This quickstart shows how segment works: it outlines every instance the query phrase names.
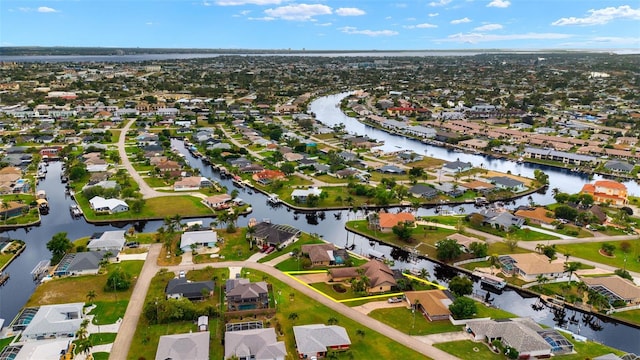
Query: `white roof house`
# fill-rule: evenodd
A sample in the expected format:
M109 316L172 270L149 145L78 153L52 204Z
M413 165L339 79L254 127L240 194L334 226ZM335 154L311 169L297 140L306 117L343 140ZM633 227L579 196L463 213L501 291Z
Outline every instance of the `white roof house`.
M203 230L199 231L192 231L184 232L181 236L180 249L185 252L191 251L191 245L196 243L196 246L213 246L217 241L217 232L210 230Z
M127 211L129 210L128 204L123 200L111 198L112 199L106 199L99 196L96 196L89 200L89 202L91 207L94 211L99 212L117 213Z
M209 360L209 345L210 335L208 331L203 332L187 333L161 336L159 341L155 358L157 360L164 360L168 359L179 360Z
M224 358L226 359L235 355L242 359L269 360L283 360L287 354L284 342L278 342L274 328L265 328L261 329L255 329L236 331L225 331L225 354Z
M308 189L296 189L292 191L291 198L294 200L299 199L297 200L305 201L310 195L319 196L322 192L322 190L316 187L312 187Z
M125 243L125 230L119 230L117 231L106 231L98 238L90 240L87 246L88 249L94 251L102 250L113 251L120 251L123 247Z
M325 356L328 350L345 350L350 347L351 341L346 331L343 327L332 325L328 326L323 324L313 324L309 325L295 326L293 328L296 345L297 350L301 358Z
M83 321L83 309L84 303L74 303L51 305L44 305L40 307L35 315L22 334L23 338L32 340L59 337L65 337L74 336Z

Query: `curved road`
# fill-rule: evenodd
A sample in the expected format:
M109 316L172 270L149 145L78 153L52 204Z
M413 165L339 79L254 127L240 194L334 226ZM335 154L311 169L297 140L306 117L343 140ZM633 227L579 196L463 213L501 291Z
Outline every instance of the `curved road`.
M169 271L192 270L211 266L215 268L238 267L251 268L268 274L316 301L347 317L356 321L374 331L378 332L387 337L424 355L434 359L453 360L457 358L430 345L365 315L358 311L340 303L336 303L270 266L263 264L252 262L235 261L231 262L208 263L191 265L181 265L168 267ZM153 244L150 248L147 258L135 286L124 317L111 351L109 359L114 360L122 360L126 359L132 342L135 335L135 331L142 312L146 296L151 280L160 268L156 263L162 244Z

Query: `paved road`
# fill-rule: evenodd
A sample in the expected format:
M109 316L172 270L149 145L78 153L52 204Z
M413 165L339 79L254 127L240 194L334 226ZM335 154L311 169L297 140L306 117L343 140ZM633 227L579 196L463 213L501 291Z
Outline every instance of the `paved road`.
M182 192L160 192L155 190L148 185L141 176L134 168L126 153L125 146L126 135L132 125L137 120L132 119L123 128L120 133L119 139L117 144L120 158L122 163L121 165L125 168L134 181L138 184L141 193L144 199L154 198L154 197L177 196L190 195L202 198L204 195L200 193Z
M393 328L367 316L343 304L335 302L268 265L257 263L241 261L208 263L200 264L171 266L167 270L176 272L182 270L186 271L203 268L209 266L216 268L239 267L248 268L264 272L281 281L288 286L297 290L314 300L351 319L374 331L378 332L394 341L399 343L433 359L452 360L457 358L409 335L403 333ZM155 264L161 248L162 244L153 244L150 249L149 255L136 284L109 358L113 360L126 360L135 333L136 327L143 309L144 302L151 280L160 267Z

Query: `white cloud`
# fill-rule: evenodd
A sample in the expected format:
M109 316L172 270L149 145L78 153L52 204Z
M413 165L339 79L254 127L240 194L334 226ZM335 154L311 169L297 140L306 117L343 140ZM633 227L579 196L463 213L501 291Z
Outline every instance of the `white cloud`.
M456 34L450 35L444 41L448 41L468 43L490 42L497 41L526 40L549 40L570 38L572 35L568 34L554 33L536 33L514 34L501 35L493 34L471 33L460 33Z
M202 2L202 5L208 7L208 6L212 6L213 4L205 0Z
M398 3L394 4L396 6L394 7L401 8L406 8L407 6L407 4L403 3Z
M429 13L428 16L431 17L435 17L439 15L439 13Z
M332 14L332 10L329 6L318 4L294 4L280 7L273 9L268 9L263 12L269 17L285 20L298 21L305 21L312 20L314 16L323 15L328 15Z
M252 12L250 11L252 10L242 10L244 11L240 11L240 15L246 16L247 15Z
M367 13L365 11L357 8L339 8L335 10L336 14L340 16L359 16L364 15Z
M327 22L325 23L319 23L314 25L319 26L325 27L333 25L332 24L331 22Z
M459 19L453 20L449 23L456 25L457 24L467 23L472 22L470 21L472 20L467 17Z
M252 5L278 5L282 3L282 0L216 0L215 3L220 6L231 6ZM205 0L205 6L208 6L207 3Z
M488 24L484 25L474 28L474 31L482 32L486 31L490 31L503 29L503 26L499 24Z
M150 21L148 22L146 22L145 25L150 26L154 25L154 23Z
M453 0L437 0L439 1L434 1L429 3L429 6L436 7L440 6L444 6L450 3Z
M421 28L437 28L438 26L434 24L426 23L420 23L422 24L404 26L408 29Z
M385 16L385 20L390 20L393 18L391 16L387 16L386 18Z
M55 9L50 7L42 6L37 8L37 11L41 13L54 13L59 11Z
M408 21L416 21L416 18L415 17L411 17L406 19Z
M358 30L357 28L353 27L345 27L338 29L345 33L350 34L364 35L373 37L382 36L394 36L400 34L396 31L390 30Z
M510 6L511 4L511 2L507 0L493 0L486 6L489 7L506 8Z
M591 25L603 25L615 19L625 19L640 20L640 8L636 9L631 8L629 5L624 5L617 7L609 7L597 10L593 9L588 11L589 15L582 18L571 17L565 18L561 18L551 24L555 26L578 25L588 26Z
M277 19L273 17L264 16L266 17L249 17L248 20L255 21L273 21Z

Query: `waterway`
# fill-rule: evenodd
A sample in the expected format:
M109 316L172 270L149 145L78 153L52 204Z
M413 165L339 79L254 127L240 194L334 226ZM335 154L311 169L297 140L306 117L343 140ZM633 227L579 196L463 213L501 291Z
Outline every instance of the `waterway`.
M71 240L90 235L95 232L118 229L114 225L98 226L87 223L83 219L75 220L69 215L69 206L73 201L64 194L64 187L59 179L61 163L51 163L46 179L39 184L38 188L47 191L51 208L50 214L43 217L39 226L5 232L0 235L23 240L27 243L27 249L7 268L12 277L0 290L0 317L10 321L24 305L36 286L31 279L29 272L41 260L51 258L46 244L54 234L65 231ZM407 252L348 233L343 226L347 220L364 214L344 210L312 215L295 212L282 205L274 207L267 203L265 196L258 192L240 189L241 198L252 205L253 213L238 219L239 226L245 226L250 218L269 219L274 223L289 224L306 232L317 234L326 240L341 246L355 244L355 252L365 254L374 249L395 260L395 267L403 269L427 269L435 280L443 284L458 273L454 269L441 266L427 259L413 257ZM531 175L535 166L488 158L482 156L451 152L367 127L343 115L336 105L345 94L320 98L313 102L310 108L323 123L330 125L343 122L349 131L385 141L385 149L398 150L396 146L451 160L458 158L479 165L482 161L486 168L504 171L508 170L527 176ZM589 338L626 351L640 353L640 330L626 325L592 320L591 324L602 325L602 330L595 331L582 321L582 314L577 312L578 323L560 322L571 330ZM550 326L558 325L553 313L546 308L539 310L534 309L537 299L509 288L499 294L491 294L494 305L521 316L531 316L535 321ZM557 187L564 191L575 192L577 188L589 180L585 177L574 173L544 168L550 177L551 184L550 188ZM179 140L172 140L172 145L184 154L191 165L200 169L202 175L220 182L231 191L235 187L230 180L220 179L219 174L199 159L192 157ZM163 221L150 221L143 223L121 224L126 227L135 226L138 231L153 232L162 225ZM550 194L534 194L535 201L539 203L551 202ZM482 295L486 292L477 281L474 285L474 291ZM429 215L434 213L433 208L421 208L418 214ZM202 217L203 225L209 225L213 219ZM564 319L568 320L573 314L570 310ZM525 199L519 199L516 204L529 202Z

